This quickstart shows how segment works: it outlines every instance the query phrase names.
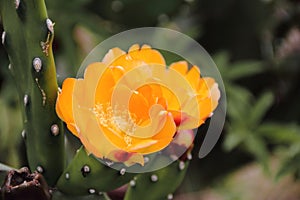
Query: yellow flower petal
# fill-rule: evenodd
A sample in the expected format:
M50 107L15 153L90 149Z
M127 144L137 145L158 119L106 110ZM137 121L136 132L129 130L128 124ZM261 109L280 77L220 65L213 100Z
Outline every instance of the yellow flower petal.
M56 106L56 110L59 117L66 122L74 122L72 108L72 98L74 86L76 79L71 78L67 78L64 82L62 86L62 91L58 94Z
M104 57L102 61L104 63L108 66L110 66L116 59L125 54L126 53L119 48L112 48L114 49L110 49L109 51Z
M207 77L203 78L205 81L210 91L210 95L212 103L212 110L213 110L217 107L218 103L218 101L220 98L221 94L220 93L220 89L219 91L218 85L214 80L214 79Z
M175 70L181 74L184 75L187 73L188 69L188 65L186 61L181 61L173 63L172 63L169 68Z
M143 48L139 50L131 51L128 54L132 59L137 60L141 60L146 63L149 64L159 64L165 66L165 61L162 55L156 50L151 49L146 47Z
M137 44L132 45L129 49L128 52L131 52L135 51L140 50L140 46Z
M148 154L156 152L161 150L170 144L176 131L176 127L171 114L168 114L166 120L164 127L153 137L145 142L144 143L139 141L135 143L133 143L132 147L130 148L131 152L133 150L143 154ZM138 144L136 145L133 144Z
M76 79L71 78L67 78L64 82L62 86L62 91L59 93L58 94L56 105L56 112L60 119L61 119L67 123L67 126L72 133L77 136L78 136L78 134L74 125L73 108L72 110L73 102L73 92Z
M198 85L198 83L200 79L200 71L198 67L197 66L193 66L188 72L186 75L186 77L189 82L192 86L194 88L196 88Z

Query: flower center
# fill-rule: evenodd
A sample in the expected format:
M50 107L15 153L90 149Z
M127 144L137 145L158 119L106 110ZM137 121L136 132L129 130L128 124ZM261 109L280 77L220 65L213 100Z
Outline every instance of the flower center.
M93 112L97 118L99 124L106 128L110 130L115 134L123 138L129 148L132 144L132 137L131 137L135 132L137 127L136 120L132 118L128 110L117 105L116 104L113 108L110 104L102 105L104 104L96 104L94 108L93 107ZM120 133L124 133L125 134L120 134Z

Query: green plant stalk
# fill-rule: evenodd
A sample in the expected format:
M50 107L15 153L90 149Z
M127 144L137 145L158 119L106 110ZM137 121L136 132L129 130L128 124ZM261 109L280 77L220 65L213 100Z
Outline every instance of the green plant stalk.
M168 166L159 170L152 172L145 173L137 175L133 180L131 180L124 199L127 200L137 200L142 199L146 200L169 199L173 199L173 194L180 185L184 178L189 164L189 160L183 161L177 160ZM160 161L158 158L158 162Z
M2 35L2 43L7 51L10 62L9 68L15 80L21 102L23 102L23 111L24 129L21 135L24 137L27 149L27 155L30 168L32 171L36 170L42 173L50 186L54 185L64 169L65 158L64 153L64 140L62 123L57 116L55 110L55 105L58 87L56 80L56 76L55 65L52 50L52 43L54 35L53 24L48 19L47 13L44 0L0 0L0 9L3 26L5 31Z
M121 172L111 168L103 164L92 155L88 155L85 149L82 146L77 152L74 158L64 172L60 178L57 184L57 189L62 192L66 194L73 195L80 195L97 194L100 192L105 192L113 190L127 183L132 179L135 174L131 173Z
M51 200L111 200L104 195L106 194L91 194L83 196L76 196L68 195L64 194L59 191L53 191Z

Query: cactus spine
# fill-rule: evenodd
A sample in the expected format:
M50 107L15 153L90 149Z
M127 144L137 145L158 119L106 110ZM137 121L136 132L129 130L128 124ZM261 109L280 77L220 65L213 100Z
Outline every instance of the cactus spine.
M36 170L43 174L49 185L54 185L64 168L64 140L62 124L55 112L55 104L58 86L57 87L55 65L52 50L52 43L54 35L53 23L48 18L44 0L0 0L0 10L4 31L2 35L2 42L8 54L10 62L9 68L15 80L21 102L23 102L23 111L24 129L22 133L26 143L27 155L30 168L32 171Z

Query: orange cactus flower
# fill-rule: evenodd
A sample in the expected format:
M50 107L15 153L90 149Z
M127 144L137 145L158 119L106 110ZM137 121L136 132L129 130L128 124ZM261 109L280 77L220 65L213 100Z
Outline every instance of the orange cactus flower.
M127 53L118 48L111 49L105 56L102 61L90 64L86 69L83 79L68 78L64 81L61 92L59 92L56 105L56 111L59 117L66 123L69 130L80 139L87 151L102 159L109 159L116 162L121 162L128 166L138 163L144 165L144 155L160 151L168 146L174 138L177 131L197 128L208 118L217 106L220 95L217 83L211 78L202 78L197 66L188 69L188 63L184 61L174 63L167 67L163 56L156 50L147 45L133 45ZM179 137L184 140L184 136Z

